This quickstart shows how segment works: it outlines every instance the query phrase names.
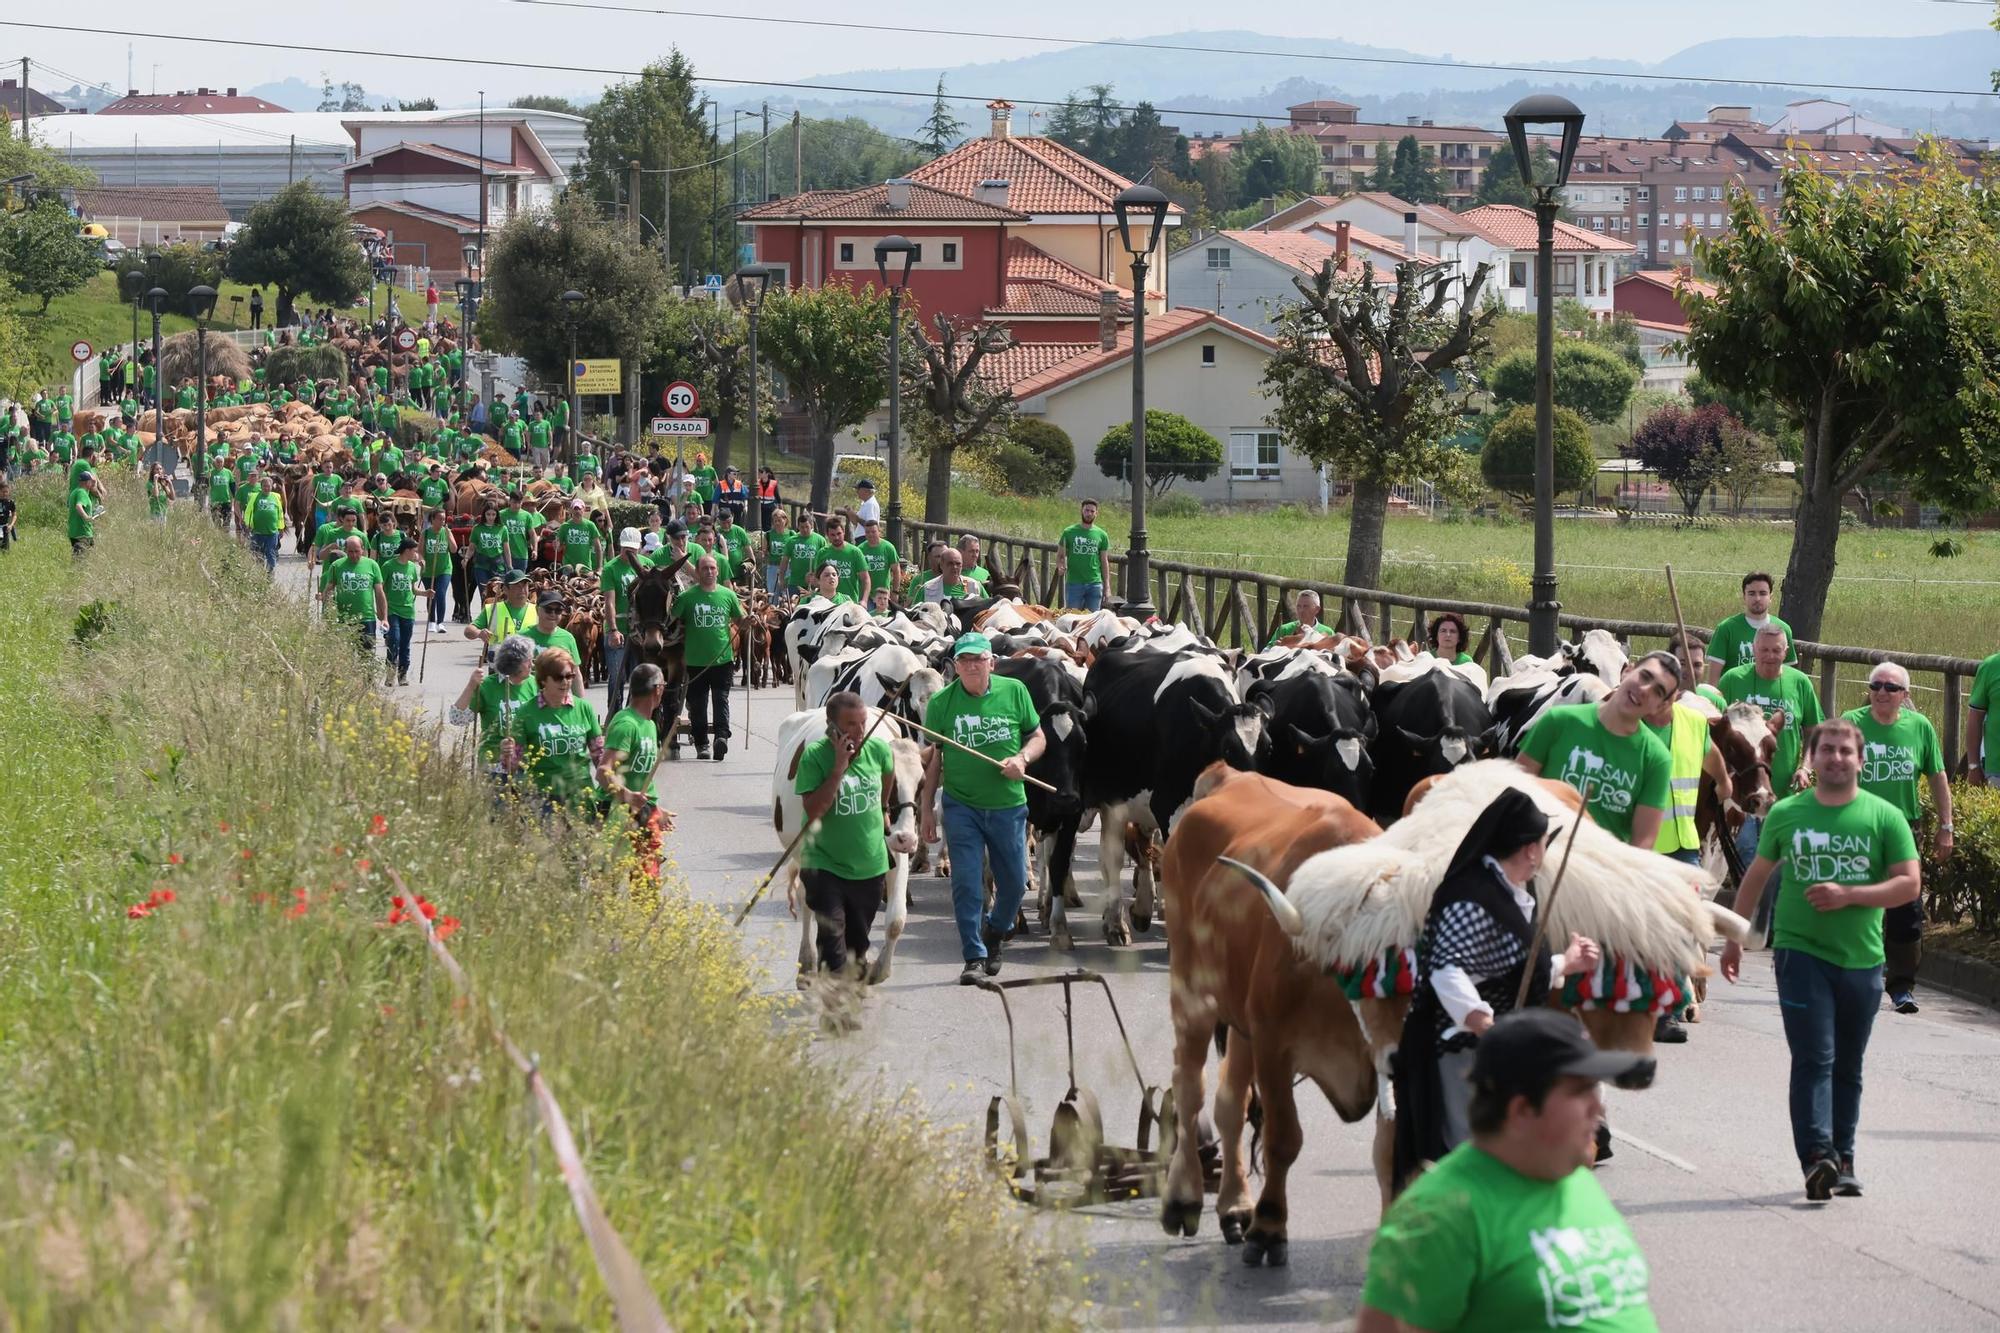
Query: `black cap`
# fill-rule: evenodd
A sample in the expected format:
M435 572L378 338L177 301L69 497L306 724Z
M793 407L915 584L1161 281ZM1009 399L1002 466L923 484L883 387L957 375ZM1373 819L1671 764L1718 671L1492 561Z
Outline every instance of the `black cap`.
M669 537L685 536L687 532L686 524L678 518L668 522L665 529Z
M872 490L876 488L871 479L864 477L857 481L856 486L856 490Z
M566 598L560 590L555 588L550 588L543 591L538 598L538 607L544 608L556 606L566 605Z
M1558 1078L1572 1076L1610 1082L1625 1090L1650 1087L1657 1066L1654 1059L1629 1053L1598 1050L1575 1016L1552 1009L1540 1008L1510 1013L1499 1019L1479 1040L1470 1077L1475 1089L1489 1089L1509 1098L1517 1094L1539 1099Z

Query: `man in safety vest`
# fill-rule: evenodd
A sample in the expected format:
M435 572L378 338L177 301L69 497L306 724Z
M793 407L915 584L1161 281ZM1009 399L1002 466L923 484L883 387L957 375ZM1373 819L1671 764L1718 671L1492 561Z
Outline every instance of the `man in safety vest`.
M1678 698L1662 698L1643 716L1643 725L1668 748L1670 763L1669 800L1653 850L1693 866L1701 863L1701 839L1694 822L1701 776L1706 772L1715 782L1718 800L1727 800L1732 786L1720 751L1712 745L1705 699L1685 693ZM1678 1043L1687 1041L1686 1031L1673 1014L1662 1014L1656 1024L1655 1042Z

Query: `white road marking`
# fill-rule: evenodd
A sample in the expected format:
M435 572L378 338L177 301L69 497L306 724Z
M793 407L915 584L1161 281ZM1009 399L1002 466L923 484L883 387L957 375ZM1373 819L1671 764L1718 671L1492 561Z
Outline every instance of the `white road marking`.
M1686 1160L1657 1146L1650 1144L1614 1127L1610 1130L1613 1138L1688 1174L1698 1174L1697 1168Z

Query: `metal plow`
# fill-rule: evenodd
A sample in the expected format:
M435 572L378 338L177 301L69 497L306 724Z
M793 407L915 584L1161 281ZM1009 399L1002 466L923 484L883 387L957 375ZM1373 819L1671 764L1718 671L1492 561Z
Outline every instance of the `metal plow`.
M999 997L1007 1021L1010 1071L1009 1092L992 1097L987 1108L983 1151L987 1164L1007 1182L1010 1193L1023 1202L1046 1207L1068 1207L1158 1196L1180 1129L1172 1092L1145 1083L1109 984L1101 974L1081 969L1059 974L997 982L980 980L978 987ZM1061 985L1069 1085L1054 1113L1046 1156L1033 1155L1019 1086L1015 1023L1007 995L1010 990ZM1097 1095L1077 1082L1073 988L1081 983L1101 986L1141 1097L1135 1147L1107 1143ZM1219 1156L1208 1133L1200 1150L1208 1189L1213 1190L1219 1177Z

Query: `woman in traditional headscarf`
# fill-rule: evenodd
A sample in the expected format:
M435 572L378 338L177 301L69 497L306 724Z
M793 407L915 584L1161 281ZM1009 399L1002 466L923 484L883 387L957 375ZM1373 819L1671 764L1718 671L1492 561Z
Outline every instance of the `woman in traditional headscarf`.
M1500 1016L1514 1009L1525 970L1529 977L1526 1005L1540 1006L1565 973L1595 965L1600 955L1596 943L1574 934L1562 955L1552 957L1545 941L1530 957L1536 902L1531 885L1553 835L1548 818L1525 791L1509 787L1485 808L1462 839L1434 896L1419 943L1419 978L1394 1063L1396 1118L1394 1189L1399 1192L1421 1169L1470 1136L1466 1117L1472 1092L1467 1079L1478 1038Z

